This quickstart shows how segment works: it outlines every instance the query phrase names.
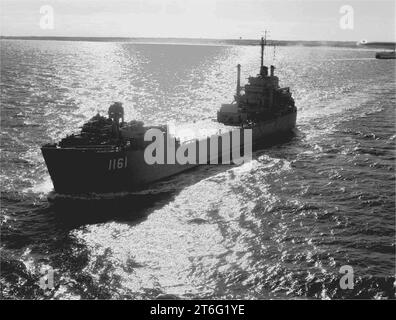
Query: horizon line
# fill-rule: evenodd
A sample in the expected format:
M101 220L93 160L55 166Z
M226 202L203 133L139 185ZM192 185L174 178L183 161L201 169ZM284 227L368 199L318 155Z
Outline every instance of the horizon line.
M161 41L185 41L198 42L202 41L211 42L223 42L223 44L242 45L258 45L260 40L261 39L243 38L208 38L202 37L198 38L194 37L149 37L131 36L127 37L123 36L119 37L115 36L59 36L21 35L0 35L0 39L30 40L69 41L90 41L94 42L107 41L129 41L133 40L141 41L148 40L152 42ZM374 45L383 45L387 46L391 45L395 45L395 42L387 41L370 41L362 40L358 41L354 40L284 40L268 39L268 46L275 45L302 44L316 46L336 45L343 47L360 47L359 44Z
M197 37L176 37L168 36L170 37L154 36L63 36L55 35L51 36L33 35L0 35L0 38L25 38L60 39L126 39L140 39L173 40L197 40L220 41L242 41L240 42L248 41L252 42L257 41L258 43L261 39L249 38L219 38ZM305 40L299 39L295 40L285 39L267 39L268 42L274 41L277 42L313 42L336 43L358 43L360 40ZM385 43L388 41L379 41Z

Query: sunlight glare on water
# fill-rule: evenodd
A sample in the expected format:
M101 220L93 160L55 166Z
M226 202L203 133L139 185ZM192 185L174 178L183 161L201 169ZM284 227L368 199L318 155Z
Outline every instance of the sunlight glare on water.
M135 194L97 195L94 202L58 213L59 208L47 199L52 187L39 147L73 132L98 112L105 114L112 101L120 101L124 104L127 120L137 119L149 124L163 124L174 121L177 125L219 130L215 114L222 103L231 103L235 92L237 63L242 63L242 80L258 72L259 52L255 46L225 46L2 40L1 57L2 240L3 285L7 296L26 298L41 296L60 298L152 298L166 294L178 297L209 298L260 298L295 297L337 298L344 297L394 298L394 187L395 133L394 124L395 84L394 61L374 60L372 51L353 49L282 47L277 49L276 70L281 86L290 86L298 108L298 125L295 137L289 141L254 153L252 163L237 167L229 165L203 166ZM59 285L54 292L42 293L33 282L41 265L54 267ZM356 273L356 287L351 293L339 289L339 267L346 264L352 265ZM120 213L118 203L125 202L127 209ZM265 62L273 62L272 53L268 51ZM17 283L28 283L24 292ZM62 207L72 199L61 199ZM114 197L114 205L105 204ZM151 196L145 203L140 197ZM78 219L67 219L74 214Z

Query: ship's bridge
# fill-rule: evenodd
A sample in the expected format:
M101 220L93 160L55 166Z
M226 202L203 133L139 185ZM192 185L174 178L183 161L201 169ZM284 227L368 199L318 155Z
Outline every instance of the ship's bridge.
M272 88L274 89L279 88L279 80L277 76L267 76L263 77L259 75L258 77L249 77L248 80L249 84L245 85L245 89L247 85L249 87L255 86L260 87Z

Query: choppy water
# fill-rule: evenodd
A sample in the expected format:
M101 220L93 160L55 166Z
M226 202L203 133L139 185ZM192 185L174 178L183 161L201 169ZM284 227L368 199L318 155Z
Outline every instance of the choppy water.
M206 46L40 41L1 41L1 277L3 298L153 298L164 295L186 298L394 298L395 250L395 61L375 60L373 51L324 48L285 47L277 48L277 71L282 85L291 87L298 107L298 131L291 141L255 153L252 166L205 166L181 175L139 194L119 194L93 199L61 199L50 203L47 199L52 186L39 150L40 145L71 132L98 111L105 111L112 101L123 101L128 119L137 118L154 124L169 121L188 122L213 119L220 103L229 102L234 92L236 63L242 63L242 77L258 73L258 47ZM348 264L354 269L355 285L353 290L341 290L339 268ZM55 289L45 292L38 287L41 267L53 267Z

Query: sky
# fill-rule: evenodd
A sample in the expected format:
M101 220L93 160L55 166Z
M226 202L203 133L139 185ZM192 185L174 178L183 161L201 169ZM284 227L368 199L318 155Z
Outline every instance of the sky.
M56 36L107 37L169 37L235 39L242 38L254 39L260 37L264 30L269 30L269 38L279 40L314 40L359 41L364 39L368 41L395 41L395 0L341 0L178 0L0 0L0 34L4 36ZM53 24L47 19L49 11L44 11L49 5L53 13ZM342 6L348 6L348 11L342 11Z

